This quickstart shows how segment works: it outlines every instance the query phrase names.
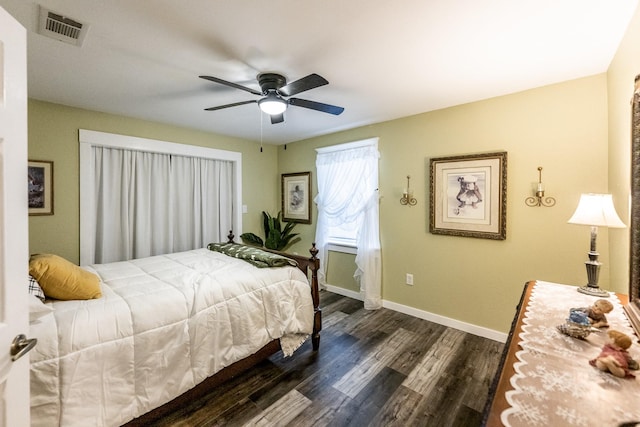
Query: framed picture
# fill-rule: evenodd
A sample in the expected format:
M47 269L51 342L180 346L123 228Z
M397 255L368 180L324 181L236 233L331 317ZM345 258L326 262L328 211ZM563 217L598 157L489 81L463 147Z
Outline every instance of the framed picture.
M311 172L301 172L299 173L282 174L282 189L281 189L283 221L311 224Z
M29 215L53 215L54 211L53 206L53 161L42 161L28 160L28 209Z
M430 220L429 231L434 234L502 240L506 239L506 174L507 152L494 152L479 154L434 158L430 158Z

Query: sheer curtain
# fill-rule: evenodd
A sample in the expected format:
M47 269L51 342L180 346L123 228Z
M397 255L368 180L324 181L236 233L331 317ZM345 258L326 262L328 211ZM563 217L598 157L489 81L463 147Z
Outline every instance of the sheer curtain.
M94 259L89 262L101 263L131 259L204 247L207 243L224 241L229 230L233 229L233 163L227 161L97 146L92 146L91 150L93 171L93 212L95 223Z
M347 223L355 224L357 230L356 237L357 250L356 261L357 268L354 276L360 283L361 290L364 295L364 306L368 309L376 309L381 307L381 252L379 234L378 162L379 156L377 144L369 144L359 147L347 148L336 151L323 152L319 150L316 161L318 186L318 194L314 200L318 209L318 222L316 230L316 244L322 259L327 260L327 245L329 241L329 229ZM326 283L326 263L321 263L321 270L319 276L321 283Z

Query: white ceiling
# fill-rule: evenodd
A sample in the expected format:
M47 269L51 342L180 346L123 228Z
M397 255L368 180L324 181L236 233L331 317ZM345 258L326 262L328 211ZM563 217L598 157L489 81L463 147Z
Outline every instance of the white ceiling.
M605 72L635 10L638 0L305 0L39 0L0 0L0 4L28 29L28 77L29 97L61 104L155 121L268 143L279 144ZM203 108L258 98L250 93L200 79L199 75L210 75L257 89L256 74L267 71L282 73L290 82L316 72L331 83L296 96L346 108L340 117L292 106L285 112L285 123L272 125L255 103L207 113ZM91 26L82 48L48 38L37 33L38 5Z

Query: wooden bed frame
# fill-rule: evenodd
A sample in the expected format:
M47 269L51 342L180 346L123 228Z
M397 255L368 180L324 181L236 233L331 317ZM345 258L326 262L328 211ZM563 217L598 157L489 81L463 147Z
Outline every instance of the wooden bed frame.
M191 389L169 402L123 425L127 427L147 426L191 402L207 394L215 387L249 369L281 349L277 339L268 343L254 354L231 365L219 371ZM318 273L320 261L317 257L318 250L313 242L310 251L311 257L308 258L304 256L285 253L267 249L263 249L292 259L296 261L299 269L310 279L311 293L314 309L314 322L312 336L311 335L313 352L319 350L320 332L322 328L321 315L321 309L319 305L319 294ZM228 243L234 243L234 236L231 231L228 238Z

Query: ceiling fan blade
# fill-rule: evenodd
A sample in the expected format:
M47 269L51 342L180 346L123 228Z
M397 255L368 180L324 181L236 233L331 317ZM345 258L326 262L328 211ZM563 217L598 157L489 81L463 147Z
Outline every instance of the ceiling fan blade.
M328 84L329 82L325 79L319 75L314 73L295 81L288 84L278 89L279 93L285 96L290 96L318 87Z
M199 76L200 78L205 79L210 81L228 86L234 88L246 91L255 95L262 96L262 92L255 90L251 88L247 87L234 83L214 77L210 76L206 76L202 75L204 76Z
M275 124L284 122L284 114L280 114L278 115L272 115L270 116L272 125L273 124Z
M257 100L251 100L247 101L243 101L230 104L227 104L219 106L213 107L205 108L205 111L213 111L228 108L257 102Z
M344 110L344 108L332 105L304 99L294 98L289 98L288 101L290 105L298 106L323 112L335 115L340 115Z

